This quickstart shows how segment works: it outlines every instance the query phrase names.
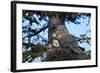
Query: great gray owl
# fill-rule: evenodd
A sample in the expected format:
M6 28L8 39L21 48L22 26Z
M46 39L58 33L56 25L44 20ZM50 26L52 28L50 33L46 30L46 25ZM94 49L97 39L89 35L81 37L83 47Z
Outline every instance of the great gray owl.
M70 50L72 50L76 53L83 53L80 48L79 49L78 42L79 38L76 37L70 34L66 27L64 25L60 25L56 27L54 32L53 33L52 38L53 36L53 42L52 42L54 47L58 47L65 48L67 49L68 47L72 49Z

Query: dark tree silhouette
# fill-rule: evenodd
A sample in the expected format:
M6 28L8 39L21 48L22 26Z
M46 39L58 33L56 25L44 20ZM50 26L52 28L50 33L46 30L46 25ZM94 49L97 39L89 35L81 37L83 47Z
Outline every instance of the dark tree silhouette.
M77 25L81 23L76 20L83 16L86 16L90 18L91 16L91 14L89 13L77 13L73 12L75 13L69 12L58 12L42 11L37 11L27 10L23 10L23 16L22 20L24 24L25 21L27 21L29 22L27 26L23 26L23 36L22 40L23 38L23 47L25 50L23 53L23 62L27 62L25 61L32 62L35 58L40 57L41 59L41 61L55 61L72 60L80 60L89 59L91 58L90 53L91 52L86 53L84 48L80 47L78 44L78 42L87 42L89 45L90 43L91 38L84 35L87 35L85 34L80 35L80 37L77 37L71 34L70 33L66 27L65 26L65 21L70 22L72 22L76 24ZM41 23L38 21L44 21L48 23L44 24L42 24L44 25L40 27L42 28L37 28L33 29L32 27L33 23L34 23L39 26ZM46 39L42 36L40 34L41 32L45 32L48 31L48 39ZM41 42L35 43L30 40L33 38L37 38L32 41L35 41L41 39ZM38 20L35 16L33 15L37 15L38 16ZM27 38L28 42L25 42L24 40L26 40Z

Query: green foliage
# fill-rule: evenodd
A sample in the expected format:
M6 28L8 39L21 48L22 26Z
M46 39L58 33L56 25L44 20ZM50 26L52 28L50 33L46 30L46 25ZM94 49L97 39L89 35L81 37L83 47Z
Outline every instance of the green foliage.
M32 56L34 58L40 55L42 55L42 54L41 50L40 52L38 52L27 51L23 53L23 61L25 58L26 60L28 56Z

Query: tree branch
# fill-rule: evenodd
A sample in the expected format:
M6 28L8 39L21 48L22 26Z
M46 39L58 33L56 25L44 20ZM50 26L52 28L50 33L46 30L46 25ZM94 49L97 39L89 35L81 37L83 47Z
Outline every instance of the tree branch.
M33 34L31 34L23 38L34 36L38 34L42 31L48 28L48 25L44 27L39 30ZM33 32L32 29L31 32Z

